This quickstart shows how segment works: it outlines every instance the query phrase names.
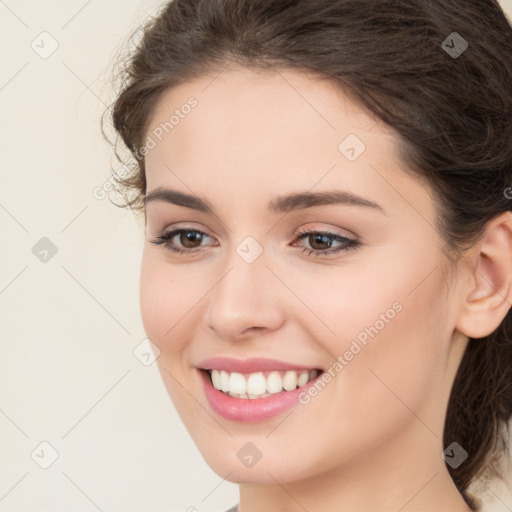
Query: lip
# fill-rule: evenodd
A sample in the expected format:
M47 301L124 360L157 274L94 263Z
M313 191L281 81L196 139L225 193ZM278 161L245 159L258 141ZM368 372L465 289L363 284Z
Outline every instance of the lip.
M208 371L202 369L198 369L203 385L206 397L212 410L219 415L226 419L241 422L260 422L278 416L294 406L300 403L298 399L300 394L307 391L309 387L314 385L321 376L322 372L303 386L292 391L283 391L263 398L247 399L232 397L214 388Z
M247 374L261 371L284 370L311 370L315 369L322 370L321 368L290 363L273 359L261 358L251 358L243 360L226 357L213 357L202 361L196 368L204 370L210 370L214 369L223 370L230 372L237 372Z

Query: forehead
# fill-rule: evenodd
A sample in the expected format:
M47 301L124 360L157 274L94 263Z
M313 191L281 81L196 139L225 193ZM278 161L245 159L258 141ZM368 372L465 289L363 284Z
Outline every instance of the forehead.
M320 79L318 75L290 70L256 72L239 68L232 68L213 75L201 77L168 90L161 96L151 117L146 135L154 140L155 144L146 157L148 191L160 186L171 186L185 191L189 188L239 197L240 204L262 191L276 194L295 189L328 188L343 188L362 195L378 197L381 204L390 206L403 202L401 195L422 193L424 186L406 174L396 152L397 135L390 127L380 122L349 95L330 81ZM423 199L428 210L430 198L424 190ZM396 187L390 185L400 182L403 194L397 194Z
M234 142L239 146L244 142L252 142L249 146L254 147L256 142L265 142L267 148L278 130L280 137L276 142L284 148L287 141L302 136L314 140L327 137L326 144L341 137L348 130L366 132L376 125L377 120L331 81L314 74L293 70L257 71L241 68L230 68L213 75L201 77L168 90L162 94L150 119L148 134L173 118L168 130L178 137L190 136L193 131L195 137L216 142L222 139L223 145ZM187 105L192 97L197 105L190 109ZM230 141L220 138L230 134ZM212 124L217 128L212 131ZM386 131L391 134L391 128Z

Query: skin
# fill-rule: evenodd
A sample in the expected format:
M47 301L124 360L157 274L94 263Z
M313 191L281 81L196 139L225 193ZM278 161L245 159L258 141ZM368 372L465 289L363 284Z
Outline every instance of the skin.
M146 333L161 352L157 362L167 390L183 422L209 466L221 477L240 484L241 511L277 510L284 511L469 511L441 459L443 426L450 389L469 336L482 337L496 329L510 307L512 278L511 219L506 214L491 224L482 240L455 266L449 267L434 221L434 199L425 185L408 173L396 154L396 133L362 109L352 98L316 76L291 70L259 73L231 66L218 75L199 78L164 92L150 119L147 135L193 95L199 104L146 155L147 193L163 186L206 198L216 213L204 212L156 200L146 204L146 231L140 278L141 314ZM207 402L196 367L205 357L268 357L325 369L347 350L356 336L395 304L403 308L307 405L299 405L275 418L255 423L241 423L220 418ZM281 194L308 191L346 190L378 203L384 210L341 204L317 206L282 214L267 211L267 203ZM324 230L362 242L352 251L317 256L301 249L323 248L310 239L297 240L297 230L307 228ZM203 231L209 235L187 246L200 248L198 252L180 255L152 242L158 233L179 227ZM337 148L346 135L356 134L367 149L352 163ZM235 250L248 235L256 239L264 251L253 263L246 263ZM250 469L237 458L237 451L251 441L263 455ZM183 249L183 238L176 236L173 243Z

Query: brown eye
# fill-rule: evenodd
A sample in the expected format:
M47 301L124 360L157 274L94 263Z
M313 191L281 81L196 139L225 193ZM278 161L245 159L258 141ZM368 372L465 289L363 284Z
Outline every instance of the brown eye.
M205 233L196 229L190 229L182 228L159 234L151 242L157 245L164 245L165 248L177 253L192 253L201 250L205 246L202 242L211 237Z
M333 243L331 238L323 234L317 234L313 233L308 235L308 241L311 247L316 250L322 250L329 249Z
M179 241L181 245L185 248L193 249L200 246L203 236L201 232L197 231L187 231L183 230L179 235ZM197 244L199 245L194 245Z
M355 249L361 245L361 242L356 239L350 239L335 233L328 232L312 231L300 231L297 241L305 240L307 247L303 246L302 250L306 252L310 255L318 256L319 255L333 255L342 251L347 251Z

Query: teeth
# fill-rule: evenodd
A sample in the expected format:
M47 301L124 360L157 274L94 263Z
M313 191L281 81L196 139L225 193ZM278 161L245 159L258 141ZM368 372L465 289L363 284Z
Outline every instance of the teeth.
M220 371L220 389L224 392L228 392L229 388L229 374L225 371L221 370L223 371Z
M247 393L247 387L246 382L242 374L235 372L231 372L229 380L229 392L236 394L243 394Z
M298 381L297 373L294 371L287 371L284 376L282 380L283 388L288 391L290 391L296 389ZM306 380L306 383L309 379L309 374L305 372L304 372L308 377Z
M212 381L214 388L237 398L252 399L261 398L284 391L291 391L303 386L308 382L318 376L319 372L317 370L291 371L270 371L266 377L263 372L257 372L246 375L236 372L230 372L214 369L210 371Z
M246 392L252 395L260 395L267 392L267 385L266 380L262 372L257 373L249 374L249 377L246 382L247 390ZM242 375L242 379L245 380Z
M302 372L298 378L298 382L297 382L299 387L304 386L309 380L309 374L306 372Z
M267 392L272 394L277 393L282 391L283 387L282 379L278 371L273 371L268 375L267 380Z

